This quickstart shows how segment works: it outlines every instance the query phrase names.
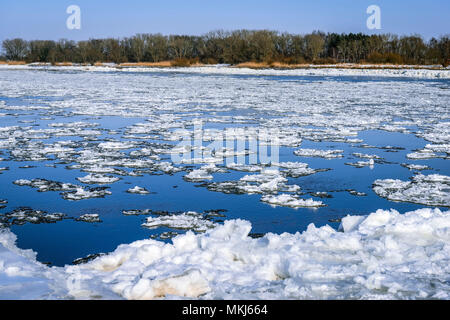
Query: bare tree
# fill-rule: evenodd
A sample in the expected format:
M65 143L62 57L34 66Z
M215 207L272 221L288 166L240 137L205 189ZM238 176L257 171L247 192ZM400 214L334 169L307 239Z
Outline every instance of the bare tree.
M306 35L304 39L305 41L305 48L306 54L309 59L313 61L318 58L321 52L323 51L325 42L324 38L319 34L318 33L314 33L312 34Z
M4 40L2 45L5 52L5 55L7 59L12 60L24 60L28 53L28 43L22 39L16 38L17 39L8 40Z

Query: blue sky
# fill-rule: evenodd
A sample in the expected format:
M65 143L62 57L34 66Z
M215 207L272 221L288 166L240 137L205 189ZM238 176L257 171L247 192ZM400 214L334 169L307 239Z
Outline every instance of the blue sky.
M208 31L220 29L231 30L243 28L252 29L267 29L297 33L305 33L317 30L328 32L395 33L400 35L421 34L425 39L450 33L450 0L444 0L400 0L396 1L374 0L284 0L224 0L220 1L210 0L173 0L169 1L149 0L108 1L104 0L39 0L0 0L0 41L6 38L21 37L27 39L51 39L56 40L62 38L81 40L98 37L122 37L140 33L187 34L202 34ZM366 8L373 3L381 8L381 17L382 29L373 31L366 28ZM66 8L73 3L81 8L81 30L67 30L66 25L67 15Z

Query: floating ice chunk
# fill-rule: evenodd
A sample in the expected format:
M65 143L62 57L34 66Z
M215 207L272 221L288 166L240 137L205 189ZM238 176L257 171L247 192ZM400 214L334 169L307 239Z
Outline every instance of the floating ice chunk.
M409 169L410 170L414 171L431 170L431 168L430 167L426 165L422 165L412 164L402 163L401 165L404 167Z
M188 174L184 176L185 179L189 181L193 181L212 180L213 178L213 176L207 171L209 170L202 169L198 169L192 171Z
M195 158L183 159L182 158L181 163L186 164L216 164L223 163L223 158L211 157L197 157Z
M315 197L324 198L332 198L332 194L331 196L329 193L321 191L322 192L311 192L310 194Z
M251 175L247 175L241 178L240 182L246 183L238 187L248 193L272 193L276 192L285 188L286 186L287 179L281 175L279 171L274 169L265 169L259 174Z
M221 172L225 172L227 171L222 168L216 167L216 165L214 164L210 164L204 166L199 169L194 170L190 172L186 175L183 177L188 181L196 181L209 180L213 179L213 177L210 173Z
M28 222L29 223L37 224L44 223L53 223L62 220L66 215L62 213L54 213L48 214L44 211L38 210L34 210L30 208L26 207L18 208L10 212L4 214L3 222L6 227L12 224L18 225L22 225Z
M92 128L97 127L100 125L98 123L84 122L64 122L62 123L52 123L48 124L49 127L62 128L74 128L78 129L83 128Z
M428 159L437 158L440 156L429 150L421 150L419 151L410 153L405 156L409 159L417 160Z
M368 154L360 153L352 153L353 156L358 157L364 159L381 159L381 157L377 155Z
M107 173L119 175L125 175L129 174L126 171L110 167L98 166L92 166L86 167L80 166L74 167L76 166L71 166L70 169L80 168L84 172L100 174L105 174Z
M356 190L351 189L347 189L349 190L345 190L351 195L361 197L366 196L368 195L364 192L360 192Z
M299 185L287 185L288 179L284 177L278 169L270 169L264 168L260 174L246 175L237 181L213 182L206 184L208 190L226 193L245 194L273 194L279 191L292 192L296 192L300 190Z
M136 186L127 190L128 193L136 194L140 194L143 195L151 193L146 189L142 187Z
M402 126L394 124L385 124L380 127L381 130L389 131L390 132L394 132L409 133L409 130Z
M76 178L81 182L87 184L110 184L116 182L120 180L120 178L105 175L101 174L89 174L87 175L88 176Z
M368 166L372 169L375 163L373 159L372 158L367 161L361 161L345 163L345 165L353 166L357 168L362 168Z
M104 149L110 149L114 150L125 149L130 149L135 147L133 142L104 142L99 144L98 143L98 147Z
M229 169L235 170L236 171L255 172L261 171L264 167L263 165L249 164L241 164L232 162L230 163L226 163L226 167Z
M67 200L77 201L80 200L94 198L102 198L106 196L107 195L111 195L112 193L108 190L105 188L94 188L86 189L79 187L75 190L76 191L62 193L62 197Z
M320 171L324 171L324 169L314 170L316 169L309 168L308 164L300 162L274 162L273 161L272 166L281 168L283 173L285 173L287 176L295 178L303 176L307 176L309 175L314 174Z
M356 196L367 196L367 194L366 193L357 191L352 189L347 189L349 190L345 190L349 192L349 194Z
M450 122L446 119L444 119L448 121L441 121L430 126L426 128L426 132L419 132L417 135L427 140L437 144L447 144L447 146L450 142Z
M424 148L415 152L407 154L407 158L416 160L427 159L438 158L442 158L446 159L449 158L450 152L450 144L427 144ZM449 131L449 135L450 137L450 133ZM441 153L441 154L437 154L437 153ZM443 154L444 152L446 155Z
M376 194L389 200L395 201L410 202L432 206L445 206L450 207L450 177L436 174L428 175L420 174L412 177L411 181L404 181L392 179L376 180L373 185L373 189Z
M55 181L53 181L45 179L41 179L36 179L31 180L23 179L15 180L13 183L20 186L29 186L35 188L37 188L39 192L56 191L73 191L81 187L78 186L70 183L63 183Z
M121 212L125 215L148 215L152 213L152 210L148 209L143 209L145 210L124 210Z
M295 196L288 194L282 194L278 195L264 195L260 200L274 206L283 206L295 208L302 207L320 207L325 205L320 201L316 201L312 199L301 199Z
M99 219L99 214L84 214L74 220L78 221L82 221L85 222L94 223L101 222L100 217Z
M219 158L226 158L238 156L245 156L250 154L251 152L248 150L246 150L238 151L233 148L224 148L217 150L213 150L213 156Z
M65 191L61 194L63 199L70 200L79 200L93 198L99 198L113 194L104 187L100 187L94 188L84 187L76 185L69 183L64 183L43 179L36 179L30 180L24 179L20 179L13 182L15 184L21 186L29 186L35 188L37 188L39 192L58 191Z
M447 144L427 144L424 149L426 150L430 150L434 152L445 153L450 154L450 143L445 143Z
M337 150L339 149L333 150L328 150L308 149L299 149L294 151L294 154L298 156L305 157L320 157L328 159L335 158L339 158L343 157L342 153L345 151L341 150Z
M170 215L164 215L156 217L149 217L144 224L142 224L143 227L150 228L166 227L174 229L191 230L197 232L204 232L207 230L216 226L217 225L213 222L204 218L203 214L191 211L185 213Z

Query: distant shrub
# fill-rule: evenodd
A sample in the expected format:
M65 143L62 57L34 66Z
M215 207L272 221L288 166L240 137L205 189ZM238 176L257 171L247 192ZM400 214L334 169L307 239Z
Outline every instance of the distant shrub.
M281 64L291 65L300 64L305 64L306 62L306 61L302 56L294 57L286 57L280 56L282 57L278 57L274 60L277 60L275 61Z
M401 56L397 54L393 53L387 53L383 54L376 52L374 52L369 55L367 59L367 62L374 63L381 63L398 64L402 64L403 60Z
M171 66L174 67L188 67L194 64L198 63L198 59L197 59L178 58L176 59L171 61Z
M27 63L24 61L7 61L7 64L10 65L24 65Z
M274 59L270 57L271 58L267 58L263 60L263 63L269 66L273 66L276 61L274 60L276 59Z
M53 62L52 65L59 66L73 66L73 63L69 62Z
M377 52L372 52L374 53L369 54L367 58L367 62L374 63L383 63L383 55Z
M330 64L336 64L336 60L330 57L326 57L328 58L318 58L313 60L313 64L321 65Z
M385 63L398 64L402 64L403 62L403 58L398 54L392 53L388 53L386 54L385 55Z
M206 60L205 58L203 62L206 64L210 64L213 65L218 64L218 61L216 59L212 58L207 58Z

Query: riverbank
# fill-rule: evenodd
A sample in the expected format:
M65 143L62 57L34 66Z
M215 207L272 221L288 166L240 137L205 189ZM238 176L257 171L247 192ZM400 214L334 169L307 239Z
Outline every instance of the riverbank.
M450 69L438 69L431 66L411 66L369 65L302 65L302 67L292 68L256 66L252 66L243 64L239 65L206 65L198 64L187 67L175 66L170 66L166 63L156 64L132 64L130 63L119 65L112 63L97 63L94 65L70 64L66 63L57 65L53 65L49 63L18 64L0 64L0 70L30 70L53 71L102 72L133 72L140 73L165 72L197 74L224 75L277 76L291 76L300 77L304 76L339 77L347 76L366 77L403 78L438 79L450 79Z
M127 62L118 64L107 62L97 62L93 64L87 63L59 62L53 63L42 63L38 62L28 63L24 61L0 61L0 66L46 66L69 67L92 67L90 66L101 67L128 68L150 68L195 67L203 67L218 66L234 68L254 69L257 70L264 69L285 70L308 69L359 69L366 70L370 69L377 70L384 70L389 69L398 70L402 69L413 70L450 70L450 67L444 67L441 65L414 65L378 64L364 64L348 63L326 64L289 64L278 62L245 62L234 65L222 64L206 64L195 61L181 60L167 60L158 62Z

